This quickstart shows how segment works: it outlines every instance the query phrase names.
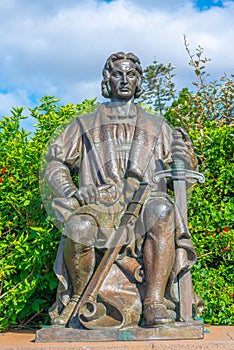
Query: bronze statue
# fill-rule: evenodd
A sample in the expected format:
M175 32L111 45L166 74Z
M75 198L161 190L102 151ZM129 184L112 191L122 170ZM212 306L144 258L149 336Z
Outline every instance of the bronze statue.
M55 271L59 280L57 299L50 311L52 325L78 328L99 329L103 327L116 328L131 326L157 327L158 325L173 324L175 320L186 321L194 317L195 311L184 317L180 311L181 295L178 291L178 276L183 276L196 261L196 255L186 223L182 213L167 192L168 188L173 189L173 179L178 180L179 170L172 176L168 175L174 165L180 163L185 172L197 169L197 161L190 138L184 130L179 128L173 131L162 116L147 114L134 100L142 94L142 69L138 57L131 53L119 52L108 57L103 70L102 95L112 101L100 105L96 111L87 115L80 116L65 129L50 146L47 158L46 178L53 197L53 207L59 220L65 224L55 264ZM190 308L203 303L196 296L190 285ZM193 184L195 176L183 176L184 183L188 187ZM73 183L72 174L79 174L79 183Z

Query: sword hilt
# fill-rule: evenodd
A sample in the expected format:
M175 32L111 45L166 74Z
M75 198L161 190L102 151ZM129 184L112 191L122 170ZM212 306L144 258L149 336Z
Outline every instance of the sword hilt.
M199 183L203 183L205 182L205 178L201 173L183 168L173 168L170 170L160 171L156 173L156 174L152 176L152 181L157 185L161 179L166 178L170 178L174 181L175 180L185 180L193 179L197 180Z

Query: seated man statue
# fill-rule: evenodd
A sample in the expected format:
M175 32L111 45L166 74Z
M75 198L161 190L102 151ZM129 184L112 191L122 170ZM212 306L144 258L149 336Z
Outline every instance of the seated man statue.
M173 323L178 316L177 308L178 298L175 291L176 278L183 269L188 269L195 263L196 255L188 230L176 205L167 192L168 188L172 189L172 181L162 178L157 185L152 180L154 175L159 171L170 169L173 161L180 159L188 170L196 170L197 162L191 141L183 129L178 128L182 138L173 138L173 131L162 116L147 114L134 100L142 94L142 69L138 57L131 53L118 52L108 57L103 70L102 93L111 102L103 103L94 112L87 115L78 116L56 139L50 146L47 156L46 179L53 197L52 205L59 220L63 222L64 228L54 269L59 281L56 301L50 311L53 325L69 326L78 314L77 328L124 327L128 325L142 325L149 327ZM103 305L100 317L87 317L93 310L82 311L76 308L84 292L95 276L96 282L100 284L94 272L102 262L103 254L117 244L114 236L119 234L119 226L124 226L121 220L127 211L130 217L121 231L121 246L111 268L106 272L105 279L95 296L96 300ZM73 182L73 174L78 174L78 183ZM145 191L141 191L143 183ZM135 209L131 212L133 203Z

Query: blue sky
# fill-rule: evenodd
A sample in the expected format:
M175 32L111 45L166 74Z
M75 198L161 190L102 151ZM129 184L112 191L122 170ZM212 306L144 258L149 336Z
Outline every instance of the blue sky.
M195 3L195 6L201 10L206 10L210 8L216 6L221 7L225 6L223 5L223 1L219 0L197 0L193 3Z
M171 62L176 68L176 81L178 89L190 84L194 74L188 63L189 59L184 48L183 34L185 34L192 50L201 45L204 49L206 56L212 58L207 67L212 79L218 78L225 72L232 75L234 64L234 27L233 23L234 13L234 1L206 0L115 0L111 1L95 0L42 0L38 1L26 0L0 0L0 116L9 114L11 108L17 106L31 107L38 103L41 97L47 94L61 98L61 103L78 103L87 98L97 97L102 100L100 90L101 73L105 60L113 52L120 51L131 51L137 54L141 59L144 68L155 60L165 64ZM34 121L30 120L27 125L28 129L33 125Z
M223 7L223 1L221 0L194 0L193 2L194 6L200 10L206 10L210 8L211 7L216 6ZM99 0L101 1L109 3L113 1L114 0ZM161 2L156 0L155 2L156 4Z

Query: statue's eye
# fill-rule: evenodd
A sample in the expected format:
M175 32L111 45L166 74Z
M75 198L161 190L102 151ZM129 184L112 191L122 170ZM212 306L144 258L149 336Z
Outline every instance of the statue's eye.
M129 79L130 78L134 78L136 75L137 74L133 71L130 71L128 74Z
M112 77L117 78L121 77L121 73L117 71L113 71L115 72L112 72L111 76L112 74Z

